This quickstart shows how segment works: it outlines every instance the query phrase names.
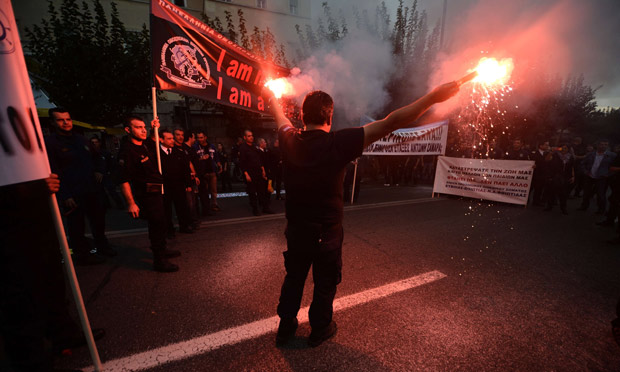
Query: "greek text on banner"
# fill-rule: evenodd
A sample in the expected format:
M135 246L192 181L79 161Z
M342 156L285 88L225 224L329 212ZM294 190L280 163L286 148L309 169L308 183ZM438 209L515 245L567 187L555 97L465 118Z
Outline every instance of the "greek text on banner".
M441 155L445 153L448 129L448 121L441 121L414 128L397 130L377 141L373 143L364 150L363 155Z
M527 204L533 171L534 161L501 160L485 159L454 158L442 156L438 158L433 192L463 196L468 197L523 205Z

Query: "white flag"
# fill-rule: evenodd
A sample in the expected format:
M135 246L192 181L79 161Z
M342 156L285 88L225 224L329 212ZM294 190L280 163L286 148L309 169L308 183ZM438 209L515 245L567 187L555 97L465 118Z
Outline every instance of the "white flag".
M33 96L11 3L11 0L0 0L0 147L0 186L46 178L51 174Z

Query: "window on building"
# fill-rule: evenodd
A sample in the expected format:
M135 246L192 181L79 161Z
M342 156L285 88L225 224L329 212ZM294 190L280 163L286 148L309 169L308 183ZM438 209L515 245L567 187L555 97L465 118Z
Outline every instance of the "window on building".
M290 13L294 15L297 15L298 9L298 0L290 0Z
M174 5L181 7L185 7L187 6L186 1L187 0L175 0L173 1Z
M262 9L266 9L266 0L257 0L256 5L257 3L257 7Z

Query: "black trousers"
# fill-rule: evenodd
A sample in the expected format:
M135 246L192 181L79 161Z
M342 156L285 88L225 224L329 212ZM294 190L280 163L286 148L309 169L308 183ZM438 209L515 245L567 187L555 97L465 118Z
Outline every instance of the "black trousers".
M174 229L172 219L172 207L174 205L180 228L186 228L191 225L192 221L186 193L186 189L184 183L178 184L168 184L164 185L164 208L166 220L167 231L174 232Z
M0 187L0 270L0 337L4 342L4 347L11 370L20 371L51 371L53 360L52 345L60 343L69 338L80 334L81 330L69 314L64 275L57 235L54 228L47 187L43 180L39 180L20 184ZM3 359L0 363L0 370L7 367Z
M250 204L253 209L258 209L259 203L263 210L269 209L270 200L269 202L269 195L267 189L267 182L262 176L259 172L258 174L250 174L252 181L250 182L246 182L246 192L248 195Z
M90 245L85 236L85 218L88 218L95 243L95 247L99 249L105 249L109 246L105 233L105 210L100 193L92 192L73 197L78 207L72 210L63 209L67 225L68 240L73 252L77 255L83 255L88 254L91 249Z
M583 188L584 192L582 201L581 208L585 209L589 208L590 200L595 194L597 199L597 212L604 213L606 206L607 178L603 177L596 179L585 175Z
M166 248L166 222L163 198L162 193L146 193L137 199L137 203L140 209L140 218L146 219L148 223L148 233L152 251L155 259L162 258L162 253Z
M333 313L333 302L336 292L337 286L341 281L343 229L341 224L333 225L326 225L306 223L293 223L289 222L285 233L287 240L287 251L283 253L286 275L283 283L277 312L280 318L291 318L296 317L300 307L305 281L311 265L313 271L314 289L313 298L309 312L310 326L315 329L323 328L331 322Z
M547 200L548 196L544 195L549 189L550 186L548 185L549 181L544 175L537 175L533 177L532 182L531 190L533 195L533 205L543 205L543 200Z
M570 184L568 180L564 179L562 176L558 175L558 176L550 178L545 181L544 196L546 201L547 207L551 208L557 199L559 203L562 210L566 210L567 202L569 191Z

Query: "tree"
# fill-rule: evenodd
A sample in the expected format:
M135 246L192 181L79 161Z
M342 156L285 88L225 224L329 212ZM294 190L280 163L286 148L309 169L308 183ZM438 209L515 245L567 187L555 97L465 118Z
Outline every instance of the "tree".
M120 123L123 117L132 112L136 107L148 105L150 94L150 61L149 34L144 24L142 32L127 32L119 18L116 4L112 2L112 11L108 19L99 0L93 0L94 16L85 0L79 7L76 0L62 0L59 13L51 0L48 9L49 18L41 20L41 25L26 29L27 45L32 52L28 59L29 70L34 73L36 82L48 93L52 102L69 110L75 119L99 125L110 126Z

